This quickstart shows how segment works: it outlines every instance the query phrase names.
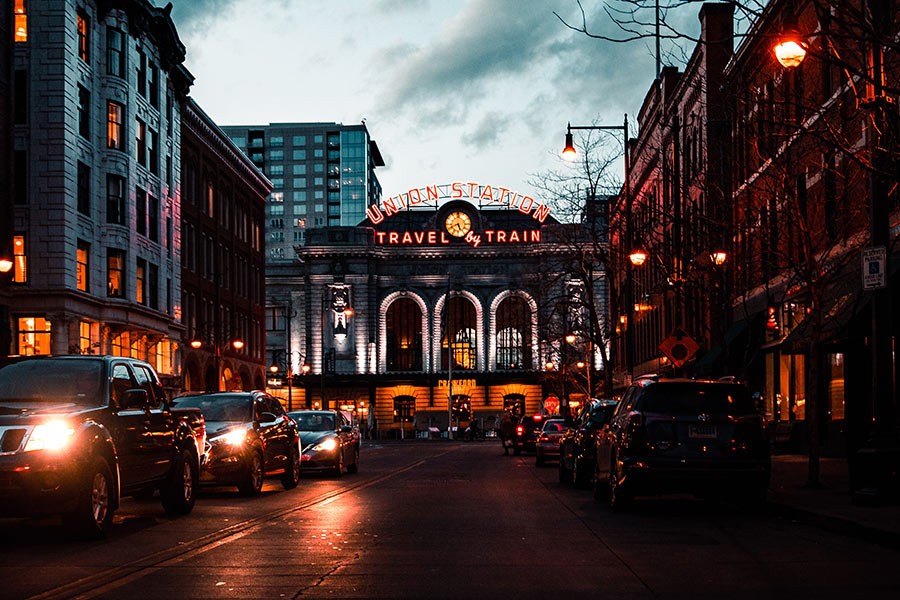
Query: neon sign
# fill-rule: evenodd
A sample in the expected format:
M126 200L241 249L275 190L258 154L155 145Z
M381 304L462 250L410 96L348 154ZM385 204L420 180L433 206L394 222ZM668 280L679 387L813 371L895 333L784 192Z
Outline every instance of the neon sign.
M434 184L408 190L407 192L385 198L380 205L372 204L366 210L366 216L372 224L381 223L386 218L407 210L419 208L435 208L440 201L466 199L482 207L487 205L504 206L532 216L534 220L542 224L550 213L550 208L531 197L501 186L484 185L474 182L454 182L447 184Z

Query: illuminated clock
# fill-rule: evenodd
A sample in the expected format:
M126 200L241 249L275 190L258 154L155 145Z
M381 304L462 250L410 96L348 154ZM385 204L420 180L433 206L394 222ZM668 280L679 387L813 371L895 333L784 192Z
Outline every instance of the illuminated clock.
M449 214L445 221L445 227L448 233L455 237L464 237L471 229L472 222L470 217L467 213L460 211L454 211Z

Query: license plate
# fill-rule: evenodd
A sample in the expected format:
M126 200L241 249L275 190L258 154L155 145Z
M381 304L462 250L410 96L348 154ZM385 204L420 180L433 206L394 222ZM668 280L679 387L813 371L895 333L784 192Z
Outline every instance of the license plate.
M689 438L702 439L715 439L717 436L717 430L715 425L694 424L690 424L688 431Z

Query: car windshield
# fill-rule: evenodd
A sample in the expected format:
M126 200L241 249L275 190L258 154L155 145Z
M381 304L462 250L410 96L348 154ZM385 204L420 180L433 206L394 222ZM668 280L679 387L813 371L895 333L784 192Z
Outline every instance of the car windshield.
M252 420L253 401L249 396L236 394L213 394L209 395L191 396L179 398L174 403L179 408L199 408L206 421L219 422L248 422Z
M107 400L103 391L103 364L101 360L35 359L8 363L0 366L0 403L9 404L43 402L63 402L88 407L105 405Z
M335 425L333 415L317 413L304 413L290 413L290 415L296 422L300 431L310 431L314 432L329 431L335 430Z
M547 432L564 432L566 429L565 422L561 420L550 420L545 422L543 426L542 431Z
M698 413L752 414L757 411L747 388L741 385L719 384L704 385L691 382L683 383L668 383L653 385L646 389L640 408L645 411L674 414Z

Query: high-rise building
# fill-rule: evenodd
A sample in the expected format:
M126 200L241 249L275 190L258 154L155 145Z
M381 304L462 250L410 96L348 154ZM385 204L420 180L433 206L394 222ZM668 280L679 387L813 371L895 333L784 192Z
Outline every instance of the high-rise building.
M220 127L267 176L273 186L267 202L266 243L266 264L285 264L295 261L294 247L305 242L307 230L327 226L355 226L364 220L367 206L380 201L382 192L374 168L385 165L375 141L371 139L365 124L347 125L337 123L319 122L315 123L274 123L262 126L226 126Z

